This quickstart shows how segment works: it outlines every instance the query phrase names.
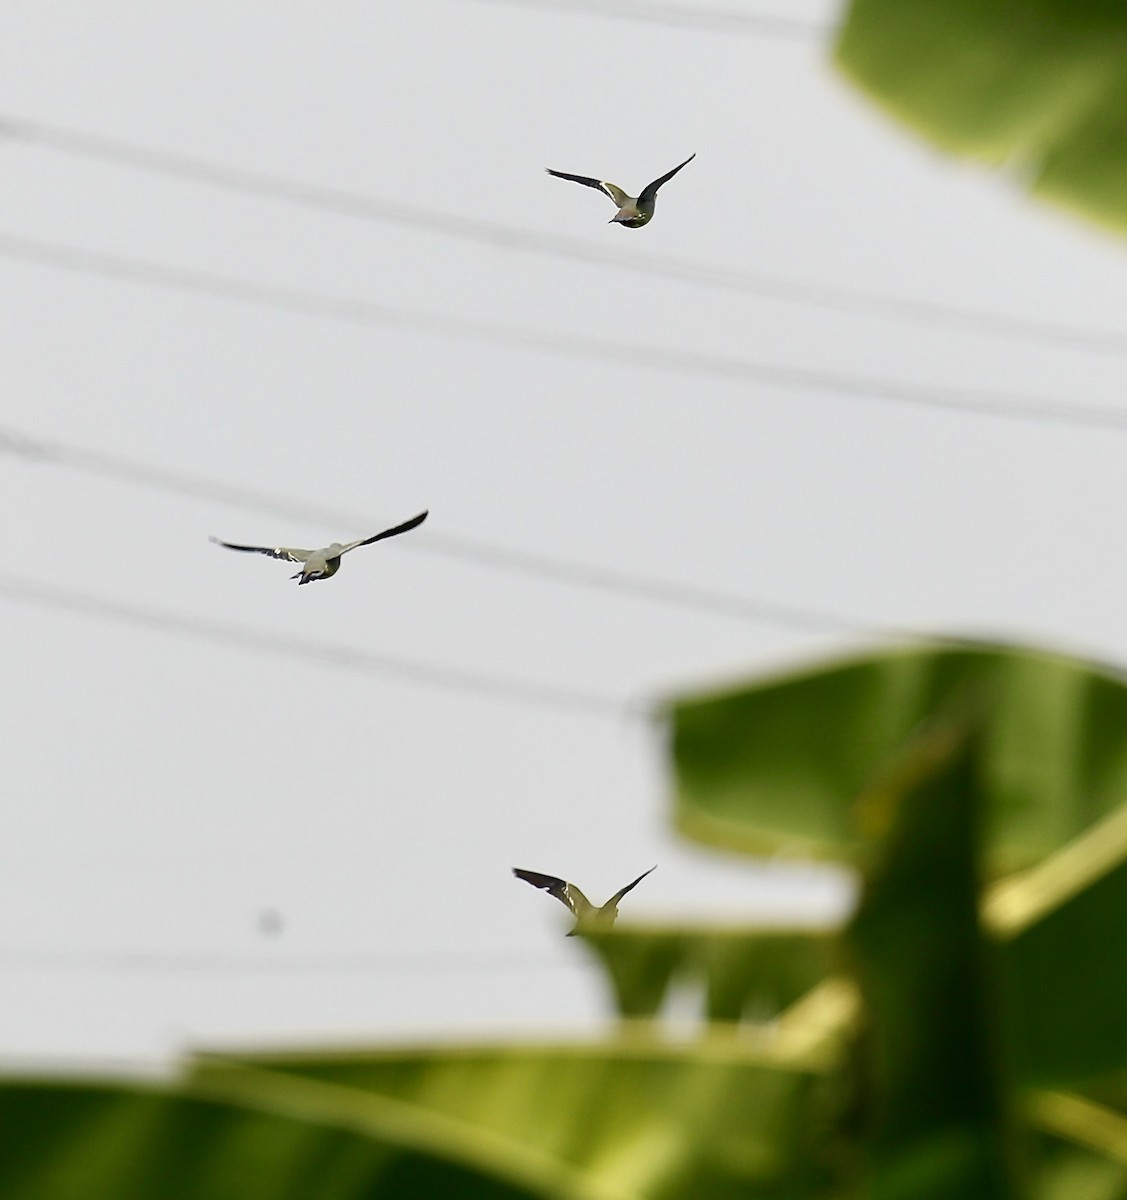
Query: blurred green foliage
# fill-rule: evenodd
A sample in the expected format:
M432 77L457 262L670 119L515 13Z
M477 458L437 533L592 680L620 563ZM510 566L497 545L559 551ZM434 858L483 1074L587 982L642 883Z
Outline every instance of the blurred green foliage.
M420 1114L414 1128L394 1120L381 1123L378 1113L348 1112L345 1104L327 1102L324 1096L295 1096L295 1088L243 1093L228 1101L188 1084L174 1091L135 1087L62 1086L12 1082L0 1089L0 1195L7 1200L268 1200L353 1200L373 1196L455 1196L471 1200L527 1200L556 1193L546 1190L547 1171L539 1180L521 1180L520 1164L505 1160L503 1171L484 1154L466 1155Z
M1127 8L1117 0L851 0L838 44L837 61L848 77L894 115L949 151L1015 169L1036 193L1120 230L1127 225Z
M976 782L982 796L986 871L995 875L1036 864L1127 798L1127 691L1114 676L1066 658L994 647L886 651L824 670L810 671L752 688L734 688L672 705L677 826L694 840L760 853L791 852L856 862L867 842L854 803L921 722L961 696L980 704L984 720L976 755Z
M1108 669L1026 650L988 646L904 649L671 704L675 813L681 830L729 850L813 848L858 868L858 909L843 928L830 930L626 926L583 937L607 976L623 1020L595 1045L458 1047L197 1059L178 1088L83 1087L14 1082L0 1090L0 1195L41 1200L310 1197L557 1197L572 1200L965 1200L1127 1200L1127 685ZM690 1030L662 1025L663 1005L699 994L701 1022Z
M656 1017L673 988L680 986L703 992L703 1011L710 1022L771 1021L835 969L839 942L830 932L751 929L692 928L652 929L625 926L609 932L587 934L586 941L608 971L619 1013L627 1017Z
M946 1200L949 1196L1002 1199L1016 1195L1012 1141L1007 1125L999 1019L990 986L990 950L979 931L977 845L981 812L974 774L982 722L974 715L939 717L914 734L903 753L865 798L869 825L880 831L858 910L847 932L865 1005L861 1034L869 1107L866 1172L874 1200Z
M691 1197L712 1200L748 1195L809 1195L826 1170L819 1158L825 1086L820 1074L728 1040L713 1048L696 1044L677 1048L638 1033L600 1045L443 1048L417 1051L255 1057L243 1060L268 1090L271 1080L293 1078L409 1106L474 1134L486 1145L509 1148L556 1165L560 1196ZM225 1065L201 1063L196 1077L222 1089Z

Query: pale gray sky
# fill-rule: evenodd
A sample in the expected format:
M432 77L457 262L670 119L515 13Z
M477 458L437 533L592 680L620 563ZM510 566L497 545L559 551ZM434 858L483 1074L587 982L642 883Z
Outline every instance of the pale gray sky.
M753 865L682 844L670 832L660 735L638 719L521 705L64 612L12 592L14 577L170 615L634 702L851 648L853 640L571 587L430 553L456 537L844 616L871 627L1005 634L1127 659L1120 538L1127 431L947 412L839 391L628 365L305 315L79 274L11 258L14 237L490 325L865 377L1122 409L1127 358L842 313L562 258L517 252L144 173L12 137L2 141L0 428L288 499L291 517L129 485L2 453L0 498L10 550L1 575L5 799L0 811L0 1056L148 1057L215 1039L326 1041L582 1030L604 1012L604 995L552 900L511 878L512 865L568 875L598 899L658 861L623 910L638 917L825 918L844 902L835 881ZM1123 334L1127 284L1121 244L1027 199L1003 178L950 162L890 123L836 76L816 39L735 34L470 0L316 4L11 3L0 21L0 115L577 240L599 253L666 258ZM225 552L206 539L317 545L367 534L430 507L423 530L352 554L334 581L298 590L284 564ZM694 152L698 157L662 191L654 223L636 232L609 225L609 200L543 173L547 166L639 187ZM833 3L757 0L754 10L829 24ZM316 518L328 509L359 515L349 528ZM282 914L280 933L260 931L265 909Z

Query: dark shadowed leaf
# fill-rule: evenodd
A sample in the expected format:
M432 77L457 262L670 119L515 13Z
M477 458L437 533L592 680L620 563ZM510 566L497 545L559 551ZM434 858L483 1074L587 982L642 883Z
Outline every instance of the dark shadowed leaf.
M999 885L985 908L999 937L1007 1022L1016 1072L1022 1082L1056 1088L1127 1067L1127 808L1123 808L1027 875Z
M976 777L971 717L937 721L919 734L897 764L871 790L865 801L877 839L859 910L849 930L865 1011L859 1054L869 1099L867 1156L872 1200L1005 1200L1016 1195L1001 1062L1001 1032L991 993L986 943L979 930L976 823L983 804Z

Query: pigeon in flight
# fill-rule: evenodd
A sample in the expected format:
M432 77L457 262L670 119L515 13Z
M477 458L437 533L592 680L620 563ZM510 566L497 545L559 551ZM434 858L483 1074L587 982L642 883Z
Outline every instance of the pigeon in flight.
M614 184L592 178L546 169L550 175L575 182L602 191L618 206L618 210L609 223L619 223L630 228L640 228L649 222L654 213L657 192L661 186L669 180L695 157L695 152L690 158L646 186L638 197L631 197Z
M428 516L427 510L402 524L388 529L370 537L356 540L346 544L335 542L324 548L313 550L279 547L265 547L228 543L212 536L211 541L227 548L240 551L258 553L293 563L302 563L302 568L291 578L298 579L300 585L331 577L339 570L342 556L353 549L404 533L419 526Z
M579 932L594 929L610 929L618 914L617 906L622 898L655 869L656 865L617 892L601 907L594 906L575 885L559 878L522 869L514 868L513 873L516 877L544 890L562 902L576 916L576 924L567 936L572 936Z

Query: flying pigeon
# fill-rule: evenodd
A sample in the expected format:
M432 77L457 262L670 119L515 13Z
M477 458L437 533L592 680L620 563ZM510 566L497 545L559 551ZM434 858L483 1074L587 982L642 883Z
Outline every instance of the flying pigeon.
M370 537L356 540L346 544L335 542L322 549L313 550L279 547L264 547L230 543L211 536L210 541L227 548L240 551L258 553L293 563L303 564L299 572L290 577L298 580L300 585L331 577L339 570L342 556L353 549L404 533L419 526L428 516L427 510L402 524L388 529Z
M608 929L613 925L618 914L617 906L622 898L655 869L656 865L617 892L601 907L594 906L575 885L559 878L522 869L514 868L513 873L516 877L544 890L562 902L576 916L576 924L567 936L572 936L579 932L594 929Z
M649 222L654 213L657 192L661 186L669 180L695 157L695 153L690 158L646 186L637 198L631 197L614 184L592 178L547 169L547 173L556 177L573 181L602 191L618 206L618 210L609 223L619 223L630 228L640 228Z

